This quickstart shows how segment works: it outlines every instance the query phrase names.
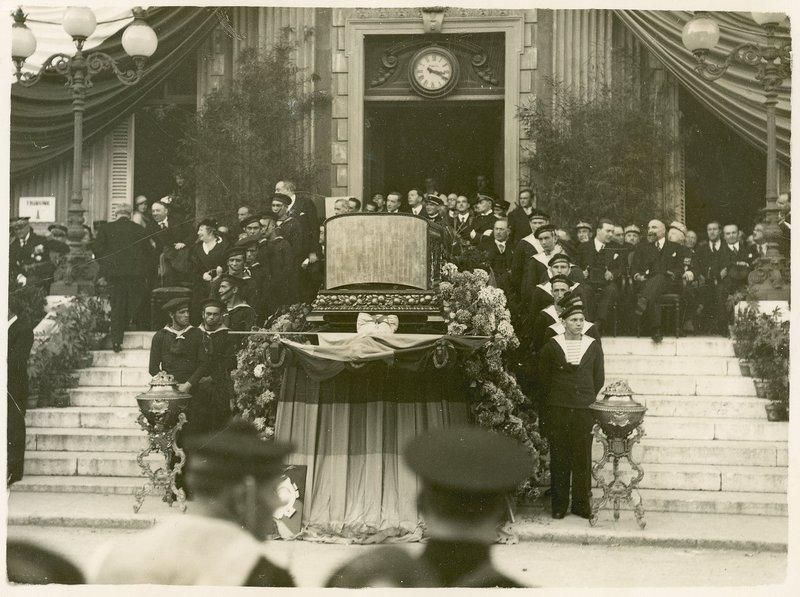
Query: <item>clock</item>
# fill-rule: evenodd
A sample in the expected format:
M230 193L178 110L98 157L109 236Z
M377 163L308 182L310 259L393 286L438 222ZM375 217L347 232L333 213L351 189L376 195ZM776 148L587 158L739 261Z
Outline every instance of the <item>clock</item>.
M452 91L458 82L459 70L459 62L453 53L441 47L435 46L430 46L417 51L409 62L409 78L413 91L425 97L432 98L443 97Z

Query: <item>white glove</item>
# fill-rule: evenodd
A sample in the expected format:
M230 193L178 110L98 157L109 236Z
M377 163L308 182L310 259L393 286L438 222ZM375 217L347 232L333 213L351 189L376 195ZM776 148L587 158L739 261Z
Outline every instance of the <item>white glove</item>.
M22 274L18 274L16 281L19 285L24 286L22 287L26 286L27 280L27 278Z

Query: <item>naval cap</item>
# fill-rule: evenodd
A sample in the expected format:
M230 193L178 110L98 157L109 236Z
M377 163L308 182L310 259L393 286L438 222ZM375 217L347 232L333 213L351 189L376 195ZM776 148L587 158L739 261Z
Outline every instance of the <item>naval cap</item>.
M455 427L417 435L404 449L405 459L410 468L428 484L440 489L458 492L495 494L512 490L532 473L532 462L530 454L522 445L507 437L476 427Z

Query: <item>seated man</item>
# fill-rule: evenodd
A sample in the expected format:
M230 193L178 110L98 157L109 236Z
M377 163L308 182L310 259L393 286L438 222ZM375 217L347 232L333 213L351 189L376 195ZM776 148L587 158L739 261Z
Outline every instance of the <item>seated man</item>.
M598 223L593 240L580 244L577 250L577 259L586 281L584 285L584 297L587 308L587 317L595 321L602 331L609 318L611 309L617 302L617 280L621 277L622 264L620 252L612 245L614 230L614 225L610 220L602 219Z
M718 316L721 331L727 336L728 325L732 322L733 313L728 303L731 296L745 288L751 268L750 262L751 258L748 248L739 239L739 227L735 224L726 224L723 228L724 245L720 257L720 276L721 280L717 288L718 292L717 304L719 309Z
M666 228L663 222L656 220L651 220L648 225L648 242L639 244L634 253L632 269L637 293L636 315L640 318L640 326L649 331L654 342L659 343L663 338L661 331L661 310L658 302L665 293L681 293L681 280L692 281L694 276L692 271L684 271L683 247L666 239Z

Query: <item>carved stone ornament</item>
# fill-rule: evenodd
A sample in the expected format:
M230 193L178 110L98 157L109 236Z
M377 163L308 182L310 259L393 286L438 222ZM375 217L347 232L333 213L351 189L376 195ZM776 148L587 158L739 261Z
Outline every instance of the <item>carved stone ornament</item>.
M431 40L415 38L402 41L392 45L384 51L380 58L381 63L376 74L369 84L373 88L381 86L394 76L402 55L410 53L424 46L432 45ZM482 80L492 86L499 86L500 82L489 63L487 52L478 44L462 39L448 40L448 46L460 49L471 55L470 63L476 75Z

